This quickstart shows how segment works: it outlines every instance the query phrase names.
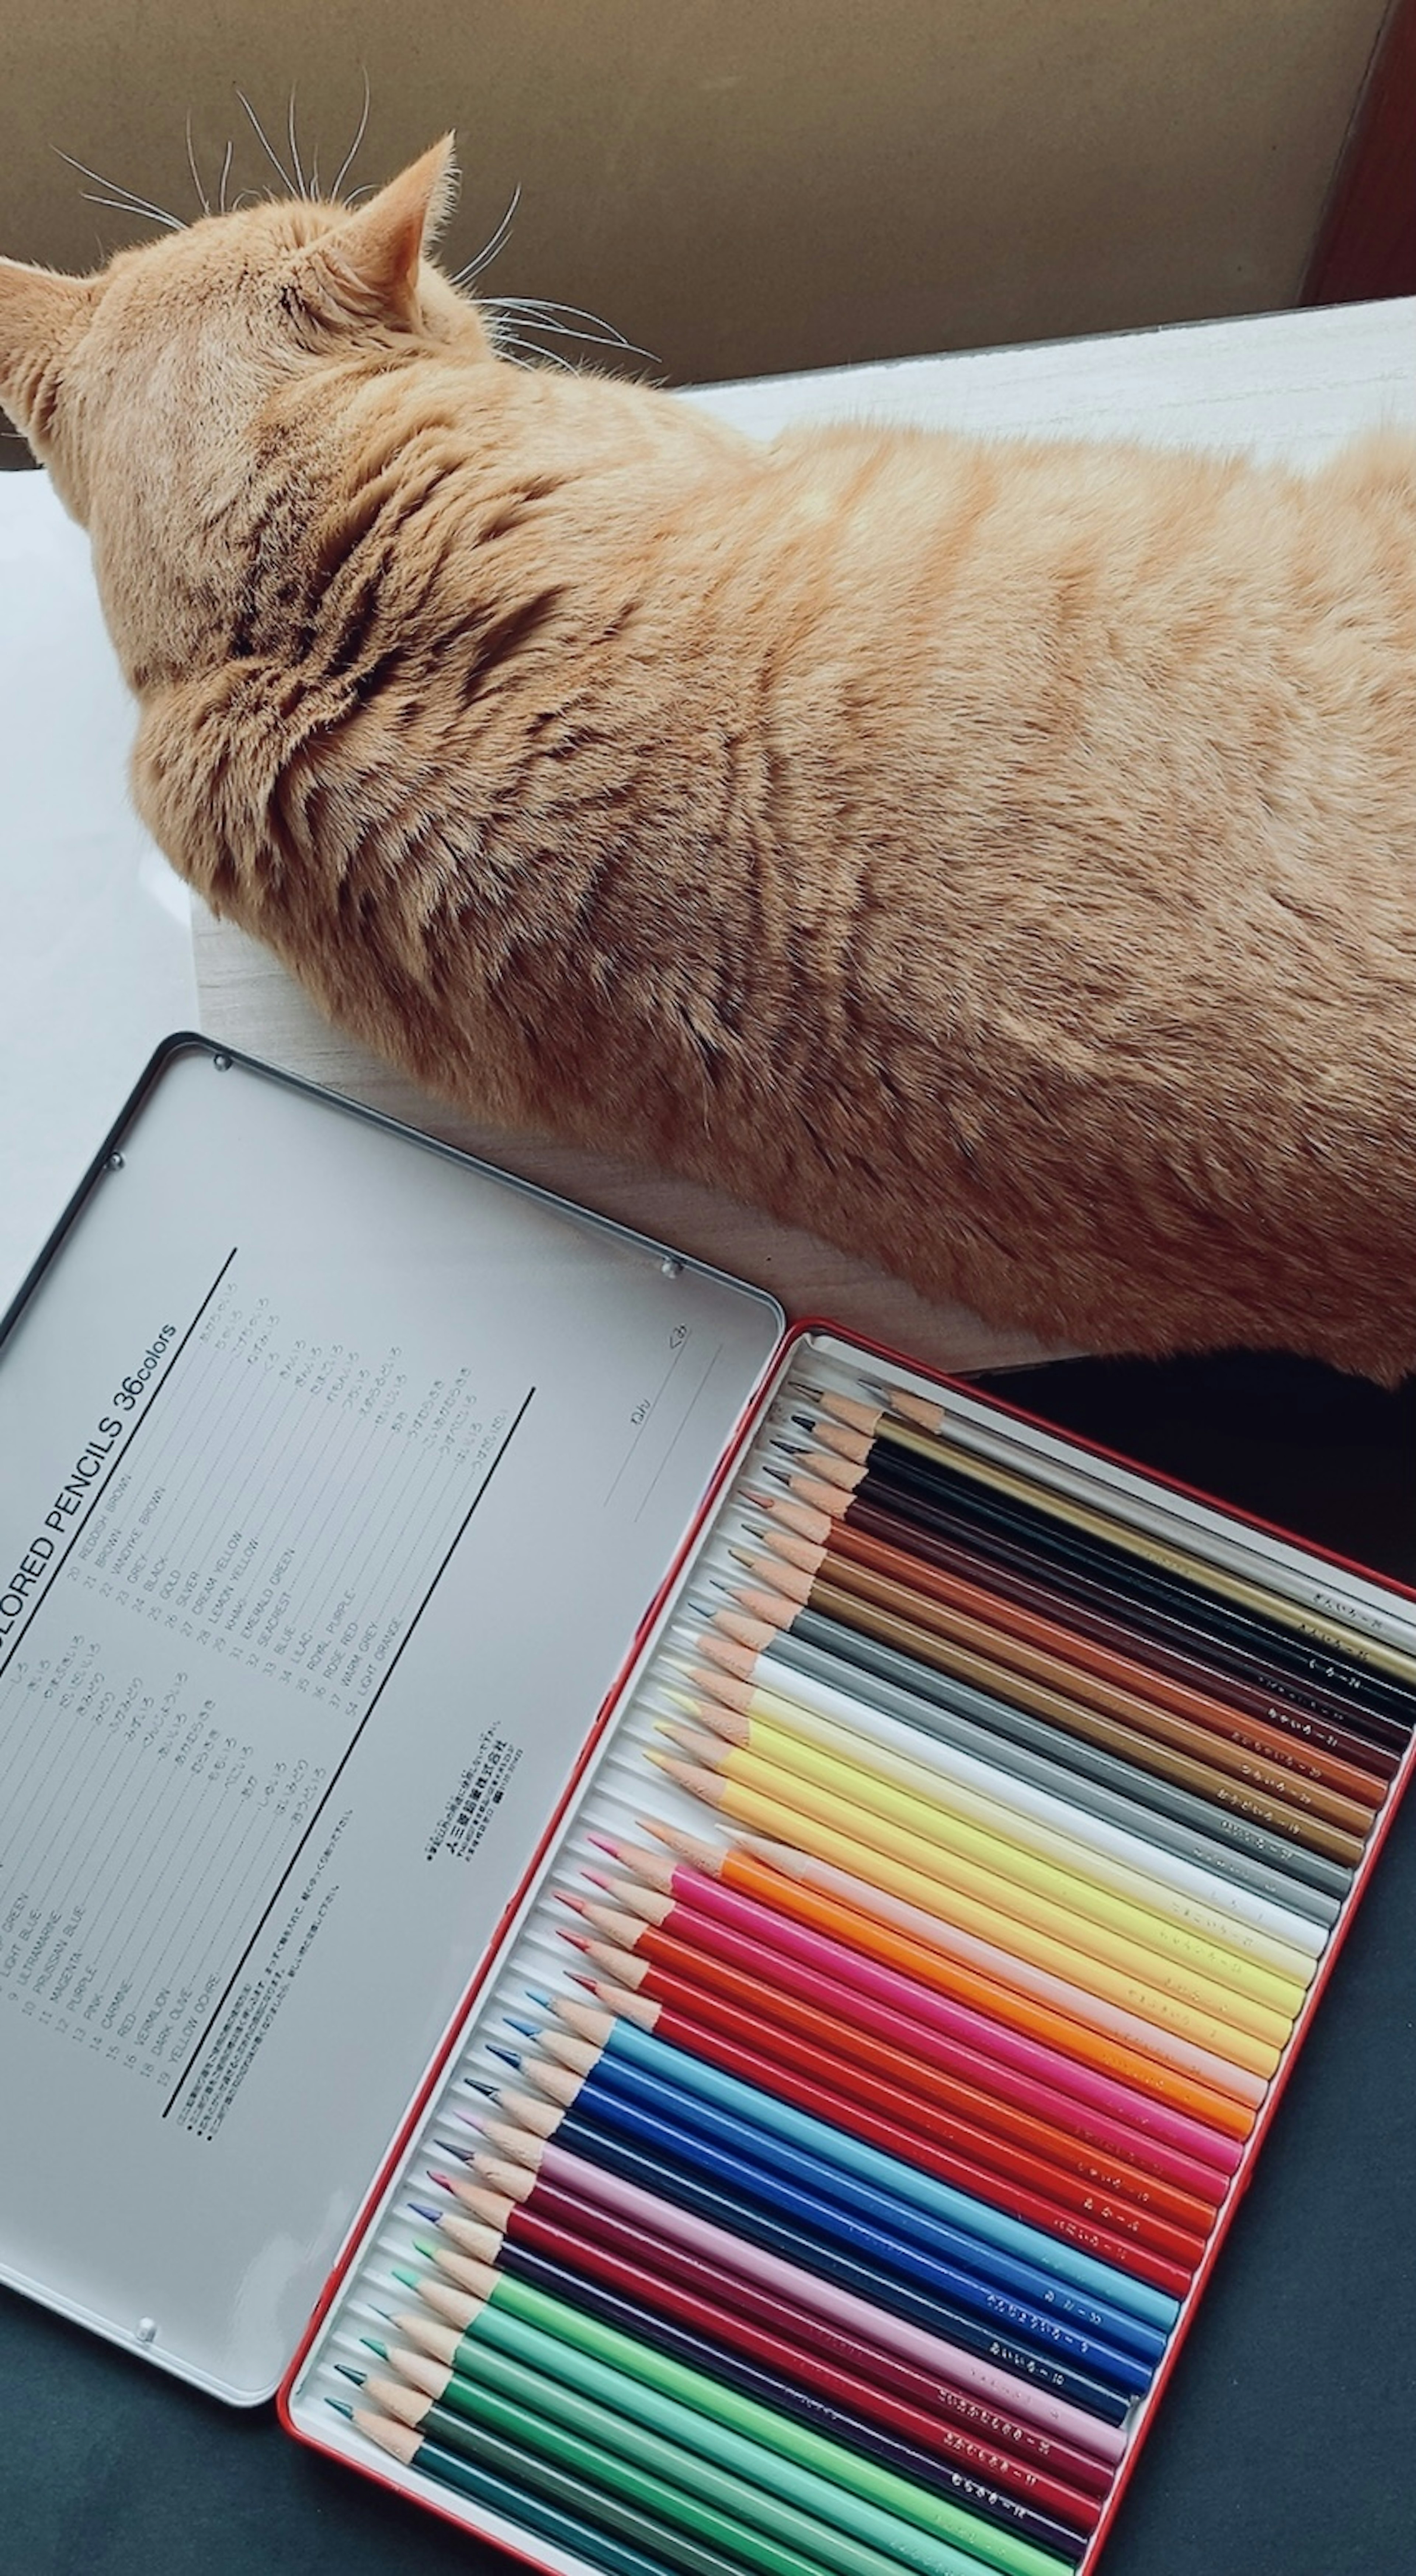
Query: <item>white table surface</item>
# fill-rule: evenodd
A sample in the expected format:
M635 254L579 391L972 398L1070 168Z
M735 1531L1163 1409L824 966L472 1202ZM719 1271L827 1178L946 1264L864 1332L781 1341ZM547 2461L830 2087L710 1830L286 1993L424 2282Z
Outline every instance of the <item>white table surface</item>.
M0 475L0 889L7 925L0 951L0 1305L21 1276L152 1047L170 1028L197 1023L228 1042L374 1104L774 1290L792 1314L822 1314L941 1366L966 1369L1037 1357L1035 1344L987 1328L958 1308L928 1306L899 1283L707 1190L615 1161L480 1127L421 1094L323 1023L271 958L194 906L195 984L184 893L147 842L126 798L125 771L133 719L103 635L83 541L41 476ZM1405 301L1173 328L1097 340L916 360L708 389L690 397L760 436L805 417L931 422L983 434L1122 435L1316 461L1356 431L1388 422L1416 423L1416 302Z

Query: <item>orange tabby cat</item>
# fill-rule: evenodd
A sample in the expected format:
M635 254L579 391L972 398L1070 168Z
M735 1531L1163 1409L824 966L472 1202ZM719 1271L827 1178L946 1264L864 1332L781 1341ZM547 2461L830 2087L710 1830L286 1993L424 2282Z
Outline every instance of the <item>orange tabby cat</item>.
M1104 1351L1280 1343L1389 1380L1416 1363L1416 444L1371 440L1312 477L1231 460L849 428L754 445L665 394L499 360L485 321L425 257L449 183L443 145L360 210L294 201L203 220L78 281L0 262L0 393L91 538L108 625L141 708L135 792L158 841L212 905L272 945L331 1015L424 1083L500 1121L628 1151L716 1183L1001 1321Z

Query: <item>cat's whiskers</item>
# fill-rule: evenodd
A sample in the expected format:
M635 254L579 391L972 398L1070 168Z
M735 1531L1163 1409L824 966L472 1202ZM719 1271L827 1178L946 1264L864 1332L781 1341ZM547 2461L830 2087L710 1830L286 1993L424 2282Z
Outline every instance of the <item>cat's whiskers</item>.
M232 139L228 138L221 174L218 196L218 211L224 215L227 211L226 193L233 158L234 144Z
M288 135L291 159L299 194L306 199L313 192L305 181L298 148L296 114L296 87L292 83L288 113Z
M507 208L494 232L482 249L460 270L452 277L451 282L455 287L466 288L498 256L508 237L519 204L522 191L518 181Z
M239 86L235 93L252 126L256 136L287 192L293 196L304 193L276 154L251 103Z
M111 193L96 197L88 190L79 192L85 201L105 205L126 213L149 219L175 230L188 228L175 215L128 190L120 183L111 181L58 147L54 147L58 156L81 175L95 182L96 187Z
M524 331L540 332L587 345L592 348L603 348L617 355L639 356L651 364L659 364L655 354L626 341L605 339L599 335L582 333L542 321L530 315L513 317ZM540 353L550 359L558 353L544 348ZM532 347L540 344L532 341Z
M203 215L210 216L212 209L198 170L194 152L191 113L189 109L185 124L186 156L194 187Z
M527 366L552 364L568 372L576 372L573 363L555 351L541 348L510 333L504 335L496 334L497 355L507 355L514 350L523 353L512 362Z
M570 316L575 322L589 322L596 326L594 333L576 333L572 335L586 338L601 337L616 345L627 348L631 346L623 334L601 317L586 310L553 300L512 295L486 299L493 308L546 316Z
M339 200L343 183L356 158L363 141L369 117L371 94L367 66L362 67L364 92L362 109L353 141L337 173L330 192L332 199Z

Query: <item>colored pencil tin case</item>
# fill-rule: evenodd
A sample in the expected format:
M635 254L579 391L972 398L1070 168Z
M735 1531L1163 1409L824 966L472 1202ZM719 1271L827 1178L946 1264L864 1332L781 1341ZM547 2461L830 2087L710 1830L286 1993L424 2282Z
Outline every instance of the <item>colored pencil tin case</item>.
M1400 1592L820 1327L790 1332L769 1297L266 1068L184 1038L156 1057L6 1322L0 1354L0 1710L13 1793L0 1872L0 2051L9 2106L4 2278L234 2404L279 2396L290 2430L481 2534L551 2568L1006 2569L1091 2568L1409 1768L1416 1607ZM95 2108L105 2136L105 2193L87 2189Z

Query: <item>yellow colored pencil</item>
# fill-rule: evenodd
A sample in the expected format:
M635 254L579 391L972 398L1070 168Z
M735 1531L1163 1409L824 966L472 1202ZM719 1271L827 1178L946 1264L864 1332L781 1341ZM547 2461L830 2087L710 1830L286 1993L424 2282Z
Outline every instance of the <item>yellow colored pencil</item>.
M867 1881L875 1880L982 1938L1003 1954L1013 1953L1077 1987L1104 1995L1145 2020L1176 2031L1223 2058L1267 2077L1274 2072L1288 2035L1287 2026L1270 2014L1266 2036L1252 2033L1169 1984L1116 1967L965 1894L928 1843L793 1774L781 1772L747 1754L728 1752L719 1740L703 1738L693 1749L693 1760L712 1783L711 1802L737 1822L835 1862Z
M807 1765L809 1753L852 1766L895 1795L881 1808L1001 1876L1055 1898L1058 1904L1119 1931L1294 2019L1315 1971L1317 1961L1152 1878L1132 1863L1079 1841L1041 1819L972 1790L930 1761L928 1740L917 1757L769 1689L758 1688L743 1715L707 1700L699 1703L699 1717L727 1740L808 1777L825 1776Z
M1302 2001L1302 1991L1285 1985L1286 2008L1225 1986L1189 1955L1193 1939L1179 1927L1156 1922L1153 1947L1130 1929L1137 1909L1123 1908L1126 1928L1116 1928L1116 1900L991 1837L947 1816L924 1799L776 1728L761 1728L760 1743L745 1749L700 1737L689 1749L702 1760L705 1741L712 1743L710 1766L795 1799L798 1789L834 1802L834 1822L852 1819L860 1836L912 1862L942 1877L954 1897L963 1895L1003 1916L1180 1999L1230 2026L1282 2048ZM1094 1896L1103 1910L1096 1917L1083 1907ZM1010 1877L1002 1864L1016 1860L1016 1874ZM991 1857L985 1862L976 1855L983 1846Z

